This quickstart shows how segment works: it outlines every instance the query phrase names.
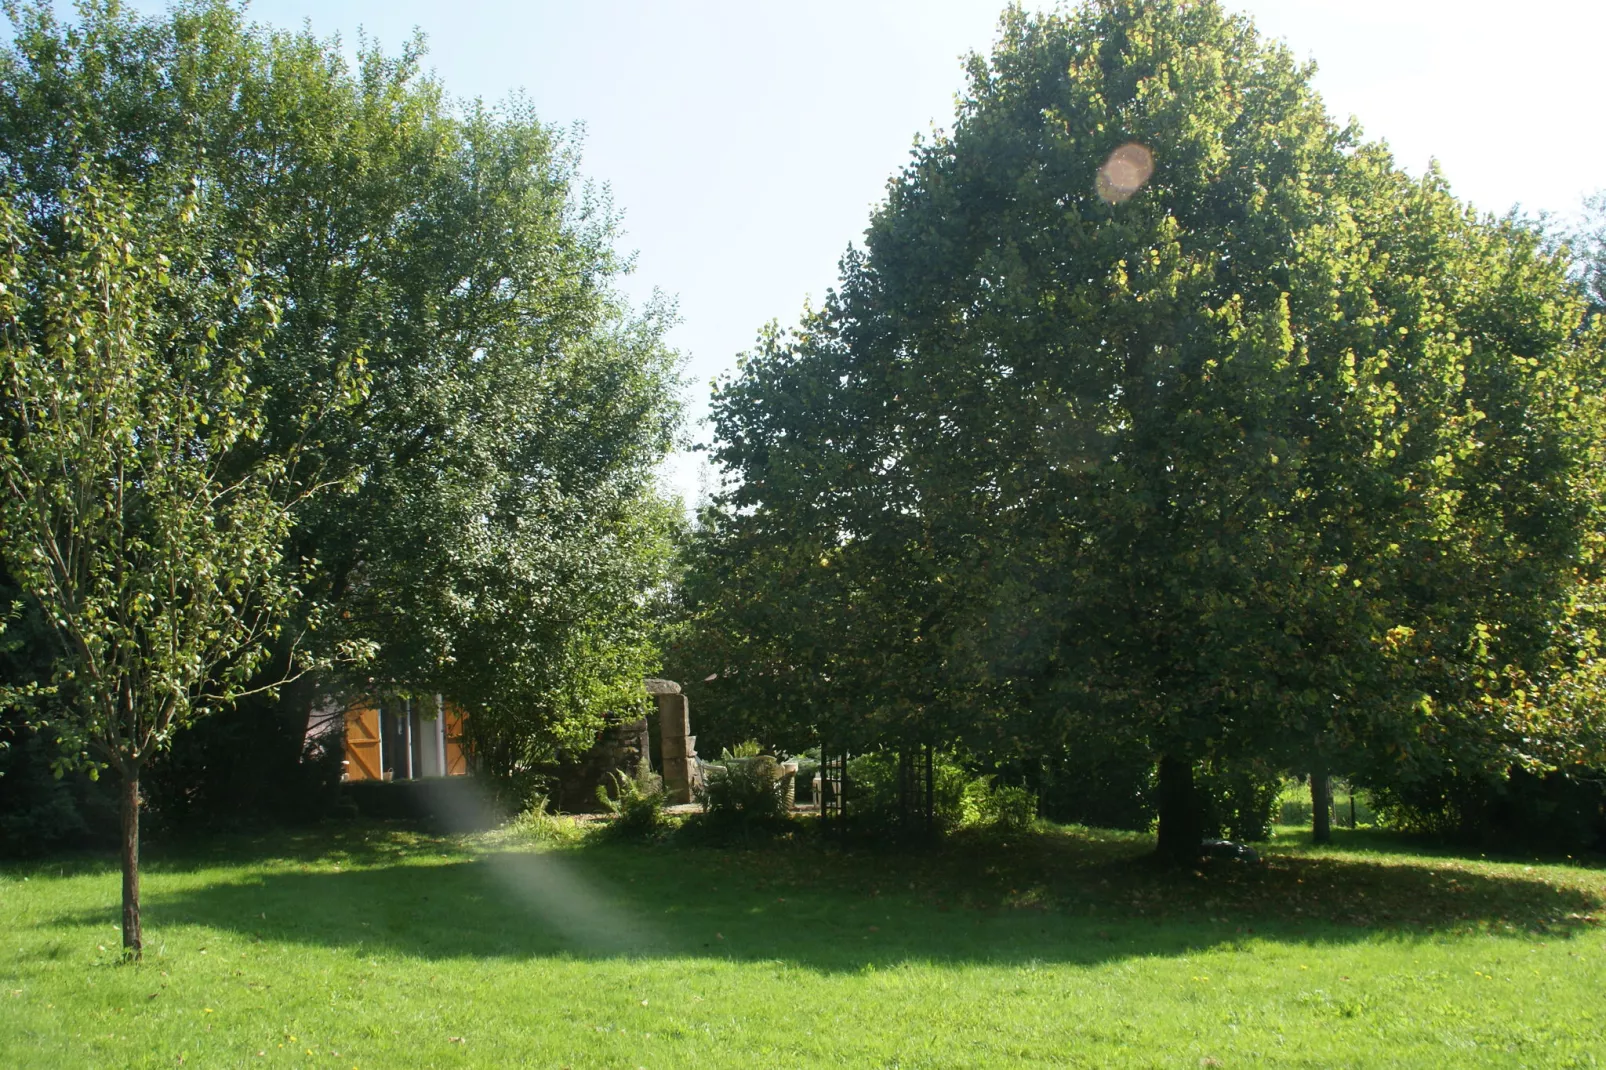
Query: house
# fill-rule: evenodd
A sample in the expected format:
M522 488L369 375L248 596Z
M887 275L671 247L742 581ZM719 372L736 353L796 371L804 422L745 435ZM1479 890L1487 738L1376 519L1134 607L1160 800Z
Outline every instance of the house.
M335 727L343 716L344 781L386 781L461 776L469 772L462 734L467 714L438 694L429 696L362 695L341 707L332 701L314 711L309 721L309 737ZM651 728L646 717L610 722L585 755L574 755L548 769L557 782L556 793L559 806L584 807L595 802L595 789L615 770L634 770L641 761L651 761ZM687 702L678 683L650 678L643 687L658 709L660 744L659 764L671 802L691 803L699 778L694 736L690 735Z
M406 696L361 696L346 706L344 713L345 772L342 778L347 781L420 779L428 777L461 776L469 772L461 738L466 715L438 694L421 698Z

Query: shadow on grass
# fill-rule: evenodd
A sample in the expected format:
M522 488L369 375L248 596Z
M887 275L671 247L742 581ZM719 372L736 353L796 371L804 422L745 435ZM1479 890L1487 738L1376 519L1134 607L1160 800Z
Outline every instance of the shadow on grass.
M1061 962L1088 964L1135 956L1173 955L1255 939L1328 944L1471 931L1567 935L1594 924L1602 893L1526 876L1493 874L1435 859L1384 860L1274 854L1263 867L1222 866L1179 872L1158 869L1148 861L1149 839L1067 831L1034 835L1010 844L984 839L955 842L938 851L891 854L785 841L750 851L592 842L556 850L491 850L470 858L450 841L369 829L355 838L323 837L316 864L264 866L243 879L147 897L147 926L203 925L266 941L424 957L715 957L740 961L782 961L827 972L918 962ZM112 909L58 919L65 923L104 925L115 918Z
M1323 846L1314 844L1309 830L1279 825L1275 844L1282 849L1350 852L1464 860L1472 857L1495 862L1542 864L1560 864L1580 868L1606 870L1606 855L1598 852L1574 855L1543 846L1525 850L1502 844L1482 846L1459 843L1443 836L1421 832L1405 832L1367 827L1356 829L1337 828L1333 830L1333 843Z

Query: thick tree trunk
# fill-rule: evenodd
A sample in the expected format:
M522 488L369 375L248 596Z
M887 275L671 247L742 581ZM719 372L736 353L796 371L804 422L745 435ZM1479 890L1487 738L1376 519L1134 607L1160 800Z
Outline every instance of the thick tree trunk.
M1323 844L1331 842L1332 795L1330 778L1326 771L1322 769L1311 773L1310 784L1313 818L1313 842Z
M137 768L127 772L123 778L121 804L122 935L123 946L127 955L136 960L142 957L142 939L139 898L139 778Z
M1193 763L1185 758L1164 755L1159 762L1159 821L1157 853L1161 858L1174 864L1184 865L1197 862L1203 829L1203 821L1194 784Z

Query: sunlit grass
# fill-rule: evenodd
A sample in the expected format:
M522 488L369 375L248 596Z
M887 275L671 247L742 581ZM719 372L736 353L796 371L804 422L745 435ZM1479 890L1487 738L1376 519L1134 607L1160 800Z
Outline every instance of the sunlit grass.
M52 861L0 870L0 1064L11 1066L935 1066L1589 1066L1606 1059L1606 932L1595 926L1606 897L1606 870L1565 861L1493 860L1424 852L1393 837L1339 830L1333 848L1318 850L1289 829L1267 850L1268 866L1163 873L1147 864L1148 838L1064 828L1006 843L979 838L927 853L882 854L794 839L748 849L606 843L594 837L546 849L511 836L439 837L371 825L254 840L230 839L153 852L146 880L148 953L142 966L118 964L115 869L100 861Z

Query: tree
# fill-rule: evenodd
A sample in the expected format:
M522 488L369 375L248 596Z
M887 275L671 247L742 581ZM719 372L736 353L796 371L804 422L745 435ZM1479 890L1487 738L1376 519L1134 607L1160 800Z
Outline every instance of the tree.
M667 578L675 516L656 493L655 471L678 423L677 355L663 343L673 312L664 301L631 311L615 289L629 262L614 250L616 217L604 192L581 182L576 144L538 121L525 101L457 103L421 71L421 40L392 57L364 42L353 67L335 42L253 26L225 2L193 2L149 20L107 2L83 5L77 25L61 25L47 4L19 9L0 84L0 160L12 182L48 203L79 156L90 156L130 187L164 187L194 174L219 234L251 244L255 269L281 297L282 322L251 362L251 379L265 387L263 450L300 441L304 468L354 488L301 507L285 553L323 562L303 594L331 608L322 641L371 640L380 652L367 672L325 682L335 687L443 691L468 710L473 746L486 771L505 771L593 735L603 713L640 703L640 681L657 659L650 633L652 594ZM336 369L363 362L371 389L358 406L325 408L306 425L299 399L321 394Z
M131 195L96 185L85 171L59 200L60 215L31 214L25 198L0 200L0 410L0 540L10 569L43 610L58 644L55 679L65 702L56 730L69 736L68 754L82 752L117 773L122 801L123 947L137 959L142 949L138 871L141 771L185 724L248 690L298 593L282 556L296 500L314 491L297 476L295 448L261 453L263 393L246 376L248 360L278 317L243 260L231 278L194 271L207 252L195 248L194 199L185 198L174 219L137 218ZM239 311L222 322L212 311L224 305Z
M1563 264L1520 222L1482 219L1455 201L1436 172L1413 181L1354 129L1335 126L1289 53L1207 0L1103 3L1052 16L1008 12L991 60L974 59L953 132L919 147L872 220L864 249L844 259L842 288L794 334L770 333L714 402L719 459L741 478L727 502L722 551L756 582L721 595L764 623L774 662L861 695L845 715L873 737L890 725L996 756L1093 736L1147 745L1160 767L1161 852L1191 859L1201 826L1193 770L1202 761L1301 768L1376 767L1398 777L1435 762L1509 759L1515 738L1484 698L1505 689L1506 668L1543 662L1565 608L1599 566L1587 535L1598 525L1599 485L1589 466L1601 426L1587 392L1600 358ZM894 641L833 642L859 618Z
M1606 307L1606 190L1601 190L1585 200L1585 214L1581 225L1567 236L1577 261L1579 274L1596 312Z

